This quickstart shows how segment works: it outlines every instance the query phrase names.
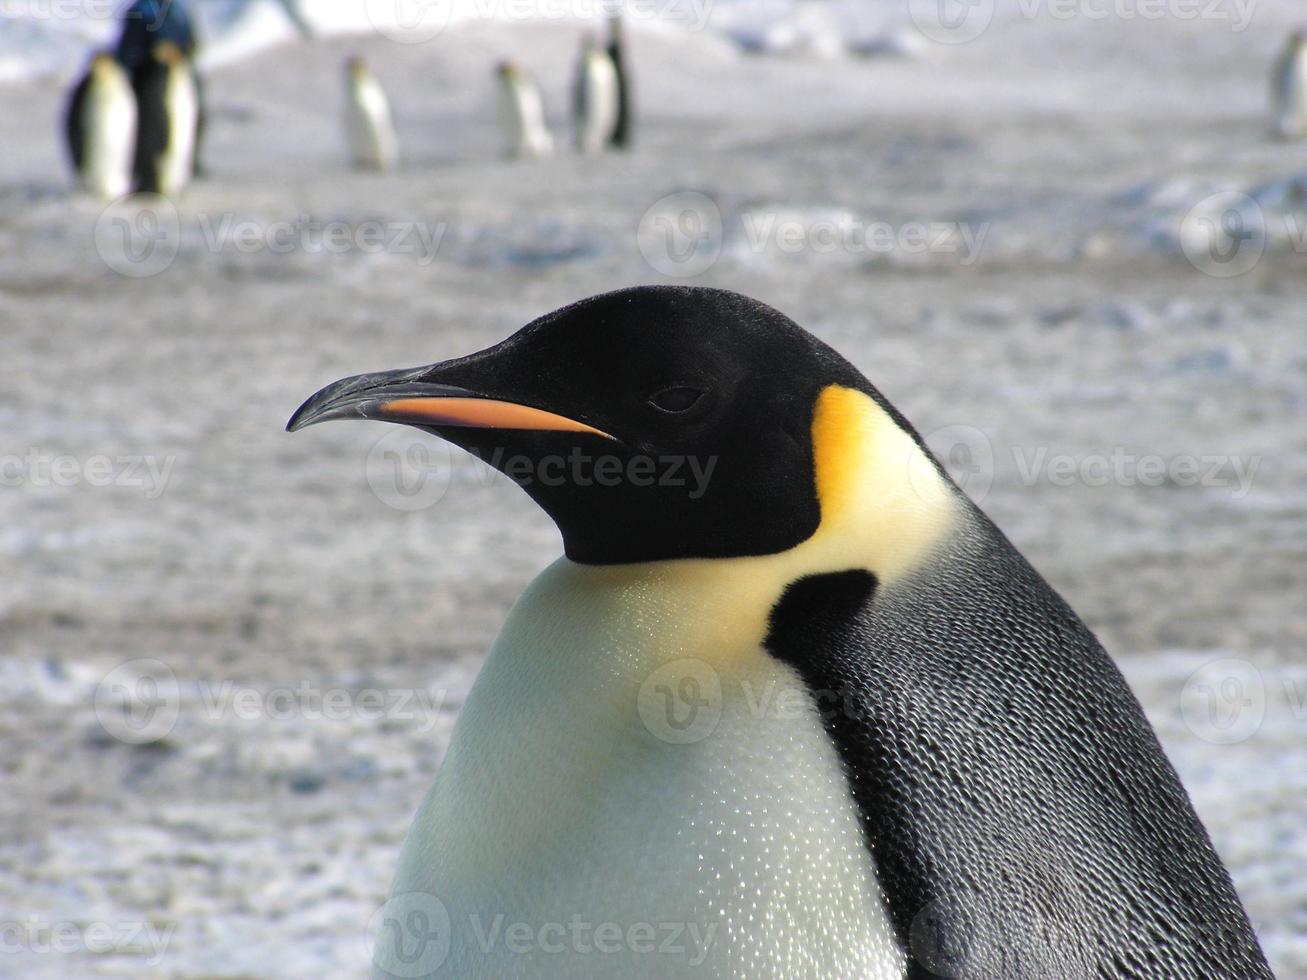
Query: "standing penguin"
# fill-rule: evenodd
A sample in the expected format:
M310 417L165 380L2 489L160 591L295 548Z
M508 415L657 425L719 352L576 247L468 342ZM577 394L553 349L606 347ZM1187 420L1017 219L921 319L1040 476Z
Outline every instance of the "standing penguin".
M86 74L74 88L65 117L65 129L71 161L82 185L89 193L103 200L117 199L130 192L137 127L137 106L129 79L115 59L106 52L95 55Z
M198 47L197 34L185 0L133 0L122 12L120 35L114 55L131 78L149 67L157 47L165 43L173 44L191 64L197 107L192 174L198 176L202 173L201 152L207 116L202 78L194 65Z
M137 191L172 197L183 190L192 175L198 119L198 97L192 65L179 48L171 42L163 41L155 45L147 62L134 76L133 85L137 99L139 117L134 168Z
M1291 35L1275 65L1272 78L1271 97L1274 131L1283 139L1295 139L1307 135L1307 32L1298 29Z
M632 87L626 53L622 21L619 13L613 13L608 20L609 37L607 50L617 75L617 100L618 104L617 117L610 141L612 146L620 149L628 147L632 140L633 120Z
M702 288L640 287L593 297L543 317L488 350L432 366L346 378L313 395L290 419L290 430L331 419L379 419L415 426L472 451L520 484L560 528L565 552L519 598L465 702L441 769L408 834L376 951L374 976L888 978L1270 978L1268 967L1232 884L1131 690L1094 636L985 515L953 484L905 418L846 360L781 314L739 294Z
M505 60L498 65L497 72L500 81L501 115L505 137L505 154L513 158L532 158L550 156L554 150L554 143L545 119L543 99L538 86L527 72L515 64Z
M388 100L378 80L361 58L353 57L347 61L345 69L345 95L344 118L346 137L354 169L393 170L398 160L397 138L393 124Z
M584 154L599 153L610 145L618 119L619 100L617 74L610 55L597 45L594 38L588 34L584 37L574 87L574 124L577 149Z

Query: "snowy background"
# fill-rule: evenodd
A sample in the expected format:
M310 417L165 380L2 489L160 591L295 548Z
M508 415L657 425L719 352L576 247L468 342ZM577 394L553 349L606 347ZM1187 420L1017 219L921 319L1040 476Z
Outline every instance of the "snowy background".
M845 353L926 433L969 490L1103 638L1134 683L1229 867L1281 978L1307 977L1307 160L1307 146L1267 138L1268 67L1302 11L1298 1L1170 0L1160 8L1119 0L980 0L961 21L940 22L934 3L665 3L628 24L638 112L637 146L628 154L511 164L498 158L492 65L511 56L537 76L561 138L578 40L595 5L494 0L428 6L426 22L391 0L299 4L320 37L302 41L278 3L198 3L211 112L207 178L156 214L102 206L72 194L58 134L65 91L93 47L112 38L112 3L0 2L0 703L0 976L351 977L365 971L367 923L385 896L403 832L440 759L460 703L509 603L560 548L552 524L509 484L415 434L382 426L339 424L288 437L281 426L305 395L347 373L424 363L489 345L539 314L587 294L643 281L691 282L737 289L777 306ZM353 52L366 57L392 97L404 161L392 176L348 174L339 125L341 63ZM122 718L120 691L154 692L155 716Z

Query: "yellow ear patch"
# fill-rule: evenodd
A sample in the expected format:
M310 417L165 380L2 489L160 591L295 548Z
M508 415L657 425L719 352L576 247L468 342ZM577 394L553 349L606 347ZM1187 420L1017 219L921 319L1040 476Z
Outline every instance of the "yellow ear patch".
M862 555L867 566L884 581L907 572L925 557L953 524L958 500L921 447L866 393L834 384L822 390L817 401L812 427L816 489L821 509L821 523L814 537L803 546L822 551L833 545L850 556Z

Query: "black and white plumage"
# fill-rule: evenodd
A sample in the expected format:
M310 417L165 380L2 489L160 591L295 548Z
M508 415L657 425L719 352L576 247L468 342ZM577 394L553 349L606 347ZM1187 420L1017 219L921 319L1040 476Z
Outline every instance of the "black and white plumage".
M425 367L355 376L326 387L295 412L290 429L332 419L380 419L418 427L498 463L557 523L566 551L520 597L467 699L439 774L408 835L394 886L392 926L415 900L437 903L449 918L448 948L428 976L740 976L774 978L1218 978L1266 980L1271 974L1231 881L1138 702L1092 632L941 468L911 425L853 365L777 311L735 293L700 288L640 287L593 297L545 316L489 350ZM599 962L576 947L514 951L480 942L469 922L490 922L498 910L509 922L675 922L719 929L699 962L620 946ZM378 940L376 977L405 975L410 943L401 929ZM607 461L618 479L597 480L598 468L546 468L551 460Z
M607 52L613 64L617 78L617 116L610 141L612 146L619 149L628 148L632 143L634 126L631 70L628 61L623 27L620 15L614 13L608 20L609 32Z
M376 76L362 59L355 57L346 62L345 74L344 127L352 164L355 169L385 171L393 170L398 164L398 142L387 97Z
M1284 139L1296 139L1307 135L1307 32L1299 30L1291 35L1275 64L1271 81L1271 107L1275 134Z
M583 40L574 83L573 104L574 130L577 149L581 154L594 154L605 150L612 143L619 116L619 97L617 72L607 51L600 47L592 36L586 35Z
M193 175L200 117L198 89L193 65L175 44L165 41L154 45L147 61L134 74L133 83L138 109L138 129L133 171L137 191L173 197L184 189Z
M137 105L128 77L112 55L101 53L94 57L86 74L75 87L70 97L65 117L65 133L70 160L82 187L89 193L102 200L114 200L130 192L137 130Z
M554 151L554 142L546 120L543 97L536 82L526 70L511 62L501 62L496 70L500 88L500 109L504 140L504 152L507 157L525 159L551 156Z

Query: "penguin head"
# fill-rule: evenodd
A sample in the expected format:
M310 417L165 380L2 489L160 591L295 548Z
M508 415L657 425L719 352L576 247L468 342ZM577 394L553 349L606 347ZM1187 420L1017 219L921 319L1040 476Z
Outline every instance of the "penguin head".
M111 75L117 76L121 70L119 64L111 52L101 51L92 56L88 72L99 79Z
M362 57L356 55L348 58L345 64L346 72L347 77L352 80L360 80L367 77L369 73L366 63Z
M496 68L496 73L503 81L513 81L517 79L521 76L521 69L511 61L504 60L497 63Z
M163 40L153 45L151 53L154 58L159 64L170 67L185 63L185 56L181 49L173 41Z
M466 449L519 484L556 522L571 560L593 564L759 555L788 550L814 534L822 518L814 457L814 416L824 391L850 388L870 397L920 444L908 425L847 361L779 312L734 292L703 288L644 286L598 295L539 318L506 340L481 352L429 366L348 377L317 392L300 407L287 425L291 431L328 419L381 419L419 427Z

